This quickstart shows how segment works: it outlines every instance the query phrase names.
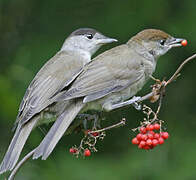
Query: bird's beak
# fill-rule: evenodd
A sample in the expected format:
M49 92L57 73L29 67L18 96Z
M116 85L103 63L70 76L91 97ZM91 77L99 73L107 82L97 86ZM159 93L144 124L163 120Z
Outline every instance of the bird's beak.
M172 48L173 47L178 47L183 45L181 44L182 42L183 41L186 39L177 38L173 38L166 44Z
M105 44L119 41L117 39L111 38L105 36L99 39L97 39L97 43L100 44Z

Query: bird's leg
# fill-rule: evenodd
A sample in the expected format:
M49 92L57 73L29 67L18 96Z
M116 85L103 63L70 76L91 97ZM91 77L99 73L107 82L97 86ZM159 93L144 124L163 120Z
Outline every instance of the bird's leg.
M90 129L96 129L97 127L100 128L100 120L99 115L95 114L94 115L88 114L79 114L78 116L77 114L77 119L74 121L72 123L67 130L65 134L67 135L72 133L74 131L78 132L82 130L87 130L88 128L88 121L93 121L93 127Z
M80 119L83 119L81 121L83 125L84 129L87 129L87 124L88 114L80 114L76 116Z
M111 105L109 110L112 110L122 107L129 105L133 105L137 110L140 110L141 109L141 105L140 105L136 102L142 97L137 96L139 97L134 96L133 98L127 101L116 104L113 104Z
M85 129L87 129L87 121L93 121L93 129L97 129L95 128L100 127L100 125L99 116L96 114L90 115L92 114L79 114L78 117L83 119L83 123L82 121L84 128Z
M95 130L98 128L101 128L100 124L100 120L99 115L95 114L92 116L94 116L93 127L92 129Z

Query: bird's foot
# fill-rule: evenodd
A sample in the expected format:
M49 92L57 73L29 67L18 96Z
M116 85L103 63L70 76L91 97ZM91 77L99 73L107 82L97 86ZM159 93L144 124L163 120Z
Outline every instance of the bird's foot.
M137 103L139 102L136 101L139 101L141 97L137 96L134 96L134 97L127 101L116 104L114 104L112 105L110 110L116 109L122 107L129 105L133 105L137 110L140 110L141 109L141 105Z
M137 102L141 97L137 96L139 97L134 96L131 100L136 102L131 103L133 104L132 105L135 109L139 111L140 109L141 111L142 105Z

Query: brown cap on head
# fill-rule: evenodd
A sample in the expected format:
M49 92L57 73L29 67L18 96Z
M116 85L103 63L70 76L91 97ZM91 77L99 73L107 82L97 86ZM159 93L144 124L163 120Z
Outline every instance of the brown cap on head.
M137 40L135 41L142 40L147 40L145 41L153 40L151 41L155 40L154 41L163 39L167 39L171 37L171 36L163 31L156 29L148 29L144 30L135 35L132 39L133 40Z
M88 28L80 28L71 33L69 37L74 36L88 34L92 34L93 36L99 31L94 30L96 29Z

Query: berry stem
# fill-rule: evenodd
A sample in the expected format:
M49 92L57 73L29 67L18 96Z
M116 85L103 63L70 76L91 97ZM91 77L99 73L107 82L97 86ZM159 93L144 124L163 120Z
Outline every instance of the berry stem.
M97 133L99 133L110 129L119 127L120 126L124 126L126 122L126 120L124 117L121 121L116 124L109 126L108 127L93 131L88 132L88 134Z

